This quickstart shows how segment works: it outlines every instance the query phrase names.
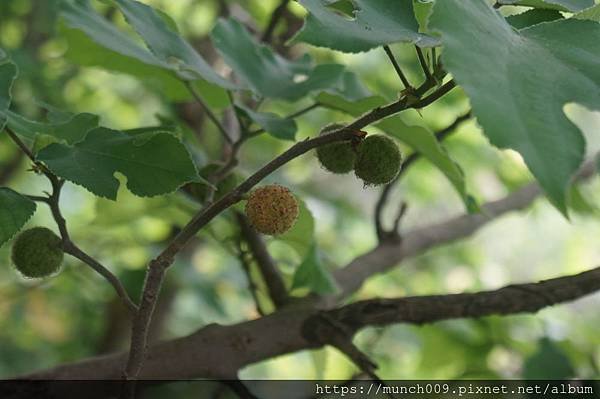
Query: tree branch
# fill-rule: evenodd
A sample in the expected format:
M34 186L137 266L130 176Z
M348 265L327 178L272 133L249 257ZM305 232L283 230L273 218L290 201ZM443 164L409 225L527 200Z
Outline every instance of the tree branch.
M438 295L390 299L376 299L357 302L329 312L334 318L355 331L368 326L381 326L399 323L422 324L457 318L477 318L490 315L507 315L523 313L534 313L546 307L580 298L600 290L600 267L572 276L562 277L534 283L511 285L496 290L465 294Z
M147 379L232 378L238 370L250 364L277 356L321 346L306 339L302 332L310 321L323 312L299 308L280 311L259 319L230 326L210 325L186 337L160 343L151 347L141 377ZM497 314L504 315L535 312L546 307L580 298L600 290L600 267L577 275L557 278L534 284L511 285L498 290L468 294L439 295L396 299L378 299L359 302L326 312L328 316L355 332L368 325L385 325L395 323L420 324L455 318L480 317ZM117 379L128 354L121 353L93 358L22 376L27 379Z

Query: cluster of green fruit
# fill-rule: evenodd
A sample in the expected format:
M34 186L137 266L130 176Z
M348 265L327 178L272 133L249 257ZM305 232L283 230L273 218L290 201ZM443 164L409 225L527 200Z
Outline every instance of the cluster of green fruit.
M365 185L374 186L388 184L397 176L400 171L402 163L402 154L393 139L383 135L370 135L357 144L350 141L333 143L317 148L317 156L322 166L327 170L336 174L345 174L353 171L358 178L362 179ZM342 125L334 124L326 127L321 131L321 135L330 133L343 127Z
M317 157L324 168L336 174L344 174L353 171L367 185L380 185L390 183L398 174L402 164L402 155L397 145L391 138L381 135L371 135L357 143L350 141L334 143L319 147L317 151ZM250 222L258 232L269 235L280 235L292 228L296 221L299 212L298 203L293 194L287 188L274 184L259 188L250 193L245 209L246 214ZM327 134L344 127L333 123L322 130L321 134Z
M61 266L64 255L61 238L56 235L53 231L43 227L36 227L24 231L17 236L12 245L11 259L16 269L26 278L41 278L50 276L58 272Z

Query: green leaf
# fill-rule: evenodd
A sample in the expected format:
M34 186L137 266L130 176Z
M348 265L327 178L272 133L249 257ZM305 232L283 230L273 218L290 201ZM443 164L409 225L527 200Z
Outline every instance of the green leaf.
M84 140L72 146L61 144L52 144L39 152L38 159L42 161L57 175L84 187L96 195L115 200L120 183L113 175L118 171L127 177L127 187L133 194L144 197L165 194L173 191L188 182L199 180L197 171L184 145L172 134L165 132L157 132L134 135L129 135L110 129L99 127L90 131Z
M68 45L66 58L75 63L86 66L96 66L108 70L128 74L139 78L159 92L174 101L190 100L191 96L184 84L175 76L180 66L162 61L145 48L139 45L126 35L95 12L88 0L75 0L61 2L61 15L63 23L60 30ZM226 91L220 87L200 78L194 82L202 96L209 105L215 107L225 107L229 104Z
M574 376L575 372L569 359L559 347L547 338L543 338L539 343L539 348L533 355L526 360L523 369L523 378L529 380L565 380Z
M412 0L351 0L354 9L352 13L342 12L331 7L333 2L329 0L299 0L300 4L306 8L309 12L302 29L292 40L296 42L305 42L313 45L351 53L366 51L379 46L398 42L413 43L423 47L429 47L437 45L437 39L419 33L419 25L415 17Z
M295 61L289 61L278 55L270 48L257 42L242 24L232 19L225 20L221 19L214 28L211 35L215 46L226 62L234 71L240 79L247 83L251 90L262 97L277 98L289 101L297 101L312 92L328 90L334 90L355 97L360 94L355 87L357 83L346 71L344 66L336 64L327 64L314 66L308 54Z
M339 289L335 281L329 272L324 267L318 256L316 245L312 245L306 257L296 271L293 278L292 289L301 288L309 288L314 293L322 295L336 293Z
M555 10L576 12L590 7L594 5L594 0L500 0L499 4L527 6L538 8L555 9Z
M520 14L512 15L506 18L508 22L512 26L517 29L521 29L544 22L548 22L564 18L558 10L544 9L532 9Z
M593 21L600 22L600 4L582 11L574 15L573 18L585 20L589 20Z
M371 92L364 86L355 73L349 71L345 71L342 76L340 81L337 84L330 88L326 88L323 92L339 95L346 100L352 101L356 101L372 96Z
M299 213L298 218L294 226L289 231L282 235L276 237L277 240L284 242L293 248L303 260L308 254L315 240L314 236L315 226L314 218L304 201L298 199L299 207Z
M294 120L280 117L273 113L266 113L256 112L249 108L237 103L236 107L238 111L257 124L263 129L274 137L284 140L288 140L295 141L295 134L297 130L297 126Z
M577 185L573 185L570 190L568 198L569 202L569 208L582 215L591 216L600 216L600 209L583 194L581 190Z
M405 143L421 154L445 174L460 195L468 209L473 211L477 209L472 197L468 195L463 172L456 162L454 162L429 129L422 126L415 126L406 124L401 116L397 115L383 120L374 126ZM382 97L375 96L356 102L348 102L338 97L325 94L321 94L318 99L320 103L329 108L338 110L354 116L358 116L372 109L387 104Z
M419 31L424 32L428 32L429 28L429 18L431 14L433 7L433 1L413 0L413 4L415 16L418 22L420 28Z
M32 216L37 208L36 203L24 196L8 188L2 187L0 190L0 246L12 238L17 233L18 233L25 224Z
M4 129L7 119L6 111L7 111L10 105L12 99L11 92L12 85L17 76L18 72L17 68L15 64L11 62L7 62L0 65L0 131Z
M204 59L195 51L193 47L176 32L172 30L165 18L158 13L151 7L135 0L115 0L130 25L138 32L154 55L160 60L175 69L182 78L194 81L198 77L226 89L236 89L237 86L218 75Z
M47 123L32 121L12 111L8 111L8 126L12 129L19 135L34 142L39 135L51 136L58 140L69 144L73 144L82 140L90 130L98 126L99 122L99 116L88 113L83 113L74 115L68 120L64 122L52 123Z
M564 115L563 107L566 103L577 102L591 109L600 109L600 25L594 22L569 19L540 24L517 32L494 10L483 0L471 1L447 0L436 3L430 25L441 32L444 47L443 60L445 66L470 97L474 113L491 143L500 148L512 148L521 154L529 168L558 209L566 214L565 195L573 175L583 160L585 141L577 127Z

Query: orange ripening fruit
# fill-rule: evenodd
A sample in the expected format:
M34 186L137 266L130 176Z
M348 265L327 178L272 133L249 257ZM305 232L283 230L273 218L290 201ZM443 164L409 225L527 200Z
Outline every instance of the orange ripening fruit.
M260 233L268 235L280 235L292 228L296 221L299 213L299 208L297 200L288 188L276 184L272 184L255 189L249 196L246 204L245 211L249 221L254 228Z

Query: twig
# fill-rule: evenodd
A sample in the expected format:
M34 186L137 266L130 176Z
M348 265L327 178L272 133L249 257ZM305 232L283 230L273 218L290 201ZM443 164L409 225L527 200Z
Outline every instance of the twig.
M316 102L312 104L295 112L288 115L283 118L285 119L294 119L307 113L321 106L320 102Z
M244 214L236 211L236 215L240 228L241 234L248 246L253 257L256 262L267 287L271 299L277 308L285 305L288 300L288 294L282 277L273 259L269 253L262 238L250 225Z
M272 42L273 34L278 23L285 11L290 0L281 0L280 4L276 7L272 14L264 33L262 36L261 41L267 43Z
M46 201L50 208L54 219L59 229L63 243L63 250L67 253L80 260L106 279L112 285L116 292L132 315L137 312L137 307L131 299L119 279L105 267L78 247L71 239L67 227L66 221L62 215L59 204L60 200L60 194L64 181L59 180L52 175L51 183L53 188L52 194Z
M233 141L229 134L222 124L215 115L210 108L204 101L199 94L198 94L190 81L185 81L186 86L196 101L202 108L211 121L212 121L228 144L233 144Z
M422 154L415 151L406 158L398 175L393 181L383 187L375 208L375 226L377 235L379 240L382 241L390 238L390 232L386 231L383 225L383 212L393 188L402 177L417 160L421 158ZM436 139L441 142L457 129L460 125L471 118L473 113L469 110L468 112L456 118L455 121L445 128L435 133ZM391 236L393 238L397 238L392 229Z
M388 45L384 45L383 47L394 68L396 72L403 84L405 89L406 89L410 90L414 88L412 86L406 77L396 59L391 49Z
M330 345L334 347L346 355L358 368L377 382L382 383L376 372L377 366L375 362L357 348L351 340L355 332L343 323L341 323L328 312L318 312L303 323L301 334L310 342L319 346Z
M248 281L248 287L254 302L257 311L262 317L266 314L261 307L259 299L257 294L258 288L254 282L251 273L251 266L250 262L248 258L250 254L245 250L243 249L241 240L237 243L238 249L238 257L240 261L243 270L245 274Z
M240 133L242 133L246 130L246 126L241 118L235 105L235 101L232 92L228 90L227 93L230 103L231 106L240 129ZM241 138L242 134L240 134Z

